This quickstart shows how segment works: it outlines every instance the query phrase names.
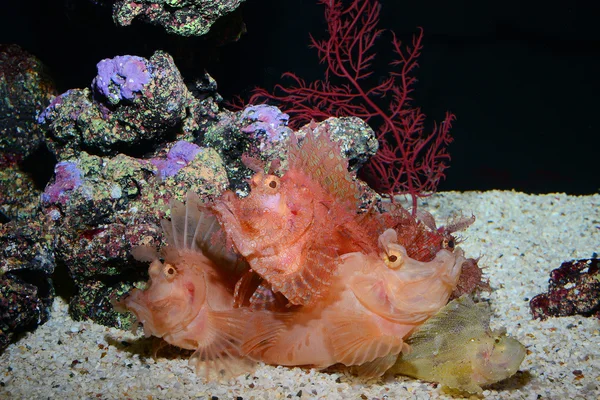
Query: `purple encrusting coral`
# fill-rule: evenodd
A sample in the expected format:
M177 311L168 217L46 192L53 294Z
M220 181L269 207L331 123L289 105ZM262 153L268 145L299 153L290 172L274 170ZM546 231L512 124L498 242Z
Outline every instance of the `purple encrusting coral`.
M53 111L55 111L56 107L61 105L65 96L67 96L73 92L71 88L64 93L54 97L51 101L49 105L43 110L37 118L37 122L40 124L45 124L47 121L47 119Z
M182 168L191 162L202 149L198 146L192 143L184 141L179 141L168 151L166 159L160 159L156 158L149 160L153 165L157 167L159 177L162 179L173 176Z
M240 130L245 133L253 134L254 138L258 138L264 135L267 142L277 142L285 139L287 130L286 128L289 120L289 115L281 112L277 107L266 105L258 105L254 106L249 106L244 109L242 113L242 119L247 119L253 122ZM261 150L264 145L261 140Z
M147 60L137 56L125 55L123 56L118 56L112 59L105 59L100 61L97 65L97 69L98 73L92 82L92 86L97 92L101 94L112 104L117 104L123 99L131 100L135 97L135 93L141 91L146 84L150 82L151 76L151 71Z
M77 188L81 185L82 181L81 177L82 173L74 162L65 161L58 163L55 167L55 182L52 184L47 186L45 190L42 194L42 203L54 203L58 202L65 204L67 199L66 192L71 191Z
M164 52L158 51L148 59L132 56L120 56L113 59L106 59L98 63L98 74L89 88L70 90L56 98L38 119L49 132L46 145L59 161L77 158L82 150L99 155L114 155L126 148L132 148L143 142L160 142L177 126L182 126L184 132L189 133L198 126L194 120L212 101L207 99L207 105L200 105L187 88L171 57Z

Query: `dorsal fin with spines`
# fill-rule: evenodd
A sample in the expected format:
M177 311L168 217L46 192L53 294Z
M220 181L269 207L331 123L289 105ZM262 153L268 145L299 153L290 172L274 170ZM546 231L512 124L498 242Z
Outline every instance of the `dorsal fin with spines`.
M170 204L171 216L170 220L162 219L161 224L168 244L173 247L179 252L188 251L201 253L220 266L235 271L243 270L248 265L233 250L227 243L225 235L216 217L210 209L203 205L198 195L188 190L185 204L175 199L171 199Z
M321 133L318 137L313 133L306 135L301 144L292 142L288 154L289 169L296 169L305 173L324 188L337 200L341 202L347 202L354 207L358 205L360 194L359 188L348 169L348 161L342 153L340 144L336 141L332 140L329 134Z

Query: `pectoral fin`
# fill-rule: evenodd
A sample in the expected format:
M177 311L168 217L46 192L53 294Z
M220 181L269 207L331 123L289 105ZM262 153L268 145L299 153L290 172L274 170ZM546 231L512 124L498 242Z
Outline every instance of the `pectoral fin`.
M249 314L247 329L247 336L241 348L242 354L251 358L255 358L260 359L260 355L274 345L282 333L286 328L288 323L292 316L287 313L282 313L262 311L254 311Z
M246 307L254 311L261 311L265 310L272 311L283 311L288 303L286 298L280 293L273 292L271 286L260 277L254 270L249 270L237 281L234 292L234 308Z
M257 273L250 269L243 274L237 282L235 286L234 293L234 307L238 308L241 307L247 307L249 304L249 300L252 295L260 283L262 279Z
M266 280L270 283L274 290L284 295L291 304L305 306L313 303L321 297L325 295L331 284L332 278L338 266L337 248L324 243L326 240L316 239L314 244L303 250L299 258L302 264L297 270L290 274L271 275Z
M403 349L403 342L402 338L390 335L383 334L375 323L370 322L364 315L357 314L352 316L346 315L335 316L331 318L331 327L329 330L334 352L334 357L336 361L348 366L355 365L360 365L372 362L379 358L386 357L392 354L396 355ZM383 368L387 366L387 360L381 360L365 367L365 372L375 373L380 375L384 373Z
M226 379L239 375L252 369L255 363L241 357L241 349L243 338L246 333L247 317L248 311L238 309L229 311L209 311L205 327L206 331L202 338L197 341L197 349L190 358L189 364L194 367L197 374L205 376L206 381Z
M255 311L283 311L288 303L286 298L280 293L275 293L267 282L262 282L256 289L250 299L250 308Z
M362 377L367 378L373 378L381 376L393 366L398 358L398 354L389 354L389 355L382 357L376 359L370 362L365 363L354 368L353 372Z
M390 321L401 324L414 324L425 320L430 315L427 313L421 313L411 308L402 309L397 307L392 300L393 297L387 284L382 278L374 276L356 276L351 279L349 285L356 298L360 301L362 305L372 312Z

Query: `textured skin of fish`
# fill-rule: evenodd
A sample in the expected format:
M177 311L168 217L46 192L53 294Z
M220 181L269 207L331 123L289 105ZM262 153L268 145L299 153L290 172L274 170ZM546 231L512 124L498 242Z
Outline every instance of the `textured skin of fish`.
M189 362L208 379L218 378L225 372L230 376L248 369L247 359L277 365L325 368L338 363L353 367L359 375L370 377L380 376L396 363L399 354L410 350L404 340L445 305L456 286L465 260L450 233L437 229L434 224L417 221L403 209L376 214L372 212L357 215L360 191L347 170L348 165L339 148L327 135L307 135L301 145L292 141L288 154L288 169L281 177L258 172L251 179L251 194L243 199L227 191L206 209L195 194L188 192L186 204L171 201L171 219L161 222L168 244L160 256L152 249L138 248L131 251L138 260L151 262L149 269L150 280L145 290L135 289L120 304L133 312L144 327L145 335L158 337L175 346L196 351ZM486 347L475 353L485 364L470 371L485 377L478 380L491 379L485 363L494 358L485 352ZM437 375L449 376L445 364L433 368ZM508 352L495 352L499 364Z
M213 209L237 251L247 260L251 268L269 284L273 292L280 293L293 305L310 305L326 294L339 264L339 255L355 251L376 251L376 244L359 225L356 214L359 191L347 169L347 164L338 145L325 135L318 137L307 135L302 144L291 143L288 152L288 170L280 177L259 172L250 180L251 192L246 198L239 198L231 192L224 193L213 205Z
M451 302L407 339L407 343L411 348L411 352L401 355L389 372L401 374L429 381L438 382L451 388L472 393L482 393L482 387L505 379L516 373L526 354L524 346L515 339L507 336L503 330L493 331L489 328L490 314L489 307L483 304L475 304L468 296L464 295Z
M285 313L272 313L270 319L248 329L257 334L243 343L243 351L253 358L271 364L293 366L309 366L324 368L337 363L359 367L357 373L366 376L380 376L396 361L396 357L405 347L403 339L419 325L445 305L458 279L463 258L460 249L454 253L442 249L434 259L427 263L417 261L408 257L404 248L396 243L397 236L394 230L387 230L379 239L380 253L365 254L358 252L342 255L340 265L332 280L331 291L316 304Z
M189 360L199 373L201 369L209 380L215 378L214 373L221 370L233 374L241 367L245 368L245 362L241 361L240 346L242 342L248 311L233 308L233 286L245 266L234 254L226 251L225 239L214 216L201 207L198 197L190 192L185 206L177 201L171 201L171 221L161 221L169 244L163 251L163 263L153 249L138 248L132 253L139 259L146 261L152 260L149 270L150 279L146 290L134 289L120 304L132 312L142 324L146 336L156 336L175 346L196 351ZM213 256L213 261L205 255L201 248L209 248Z

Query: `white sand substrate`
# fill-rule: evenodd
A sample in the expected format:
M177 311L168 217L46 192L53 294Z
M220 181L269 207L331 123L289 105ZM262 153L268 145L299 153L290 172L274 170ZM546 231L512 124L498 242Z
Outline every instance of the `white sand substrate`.
M591 257L594 252L600 252L600 195L575 197L562 194L530 195L513 192L489 191L491 192L440 193L424 201L423 208L432 212L441 226L451 213L474 214L478 219L462 236L461 246L469 257L481 257L480 264L495 291L482 296L491 302L493 313L492 326L496 328L503 326L527 347L528 354L516 376L486 389L482 396L491 399L600 399L600 323L598 319L579 316L533 320L529 308L529 298L547 290L549 272L567 260ZM153 360L147 341L136 341L136 334L104 327L88 321L76 322L68 316L65 301L56 299L50 321L10 346L0 357L0 398L29 399L283 399L291 398L346 399L416 399L451 398L438 385L402 377L390 377L368 381L352 376L343 369L325 372L295 368L260 366L253 372L226 383L203 383L188 366L186 360L177 355Z

